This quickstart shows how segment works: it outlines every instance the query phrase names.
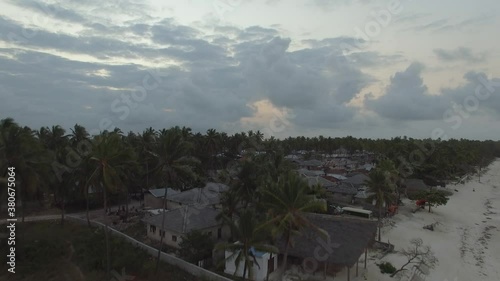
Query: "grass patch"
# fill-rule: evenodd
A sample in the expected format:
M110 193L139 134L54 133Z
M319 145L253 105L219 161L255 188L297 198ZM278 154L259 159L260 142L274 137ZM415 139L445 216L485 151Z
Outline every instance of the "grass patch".
M378 266L380 269L381 273L386 274L393 274L396 270L396 269L392 264L388 262L385 262L378 265Z
M66 221L63 228L58 220L32 223L18 224L16 231L16 274L7 273L6 255L3 256L0 275L0 280L25 281L59 281L68 280L107 281L106 274L106 268L107 262L106 255L105 234L103 230L98 228L90 228L86 226ZM109 235L110 247L110 268L120 274L123 268L127 275L137 277L131 280L156 280L154 273L156 260L144 251L134 247L122 239ZM177 268L161 262L159 276L159 280L177 280L192 281L199 279ZM7 253L8 245L4 239L0 246L0 252Z

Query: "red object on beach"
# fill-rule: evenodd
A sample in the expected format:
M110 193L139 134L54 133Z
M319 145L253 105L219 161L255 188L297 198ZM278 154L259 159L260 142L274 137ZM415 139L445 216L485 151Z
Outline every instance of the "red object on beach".
M396 205L392 205L388 207L388 212L390 216L392 216L396 214L398 209L398 206Z
M424 199L419 199L421 200L417 200L416 203L417 206L424 206L427 201Z

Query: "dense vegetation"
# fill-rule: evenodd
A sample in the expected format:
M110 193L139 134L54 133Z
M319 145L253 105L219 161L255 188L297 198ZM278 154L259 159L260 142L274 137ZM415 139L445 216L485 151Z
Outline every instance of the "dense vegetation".
M230 226L232 231L230 243L220 244L215 248L231 250L238 254L237 260L247 272L252 263L250 248L277 251L272 245L274 239L284 239L286 245L284 263L288 246L292 244L295 234L305 227L314 228L304 217L304 213L313 211L324 212L327 206L317 197L323 197L322 190L316 187L310 187L297 174L289 172L295 167L285 159L285 155L300 152L306 158L322 159L333 153L353 156L364 151L370 151L379 165L370 175L370 179L367 183L381 214L384 204L394 202L402 179L430 177L439 180L455 179L484 167L496 157L500 157L500 142L462 140L417 140L405 137L388 140L318 137L311 138L299 137L280 140L273 137L264 138L263 133L251 131L231 135L211 129L204 134L192 132L190 128L176 127L156 131L150 127L140 134L132 132L125 134L118 129L91 136L84 127L76 124L69 134L60 126L44 127L37 130L20 126L11 119L0 120L0 177L5 178L7 167L16 167L17 197L23 201L38 199L42 201L44 195L53 194L56 206L60 207L63 226L65 209L82 207L88 210L97 205L107 208L112 202L123 202L127 207L129 194L139 193L144 189L167 186L182 190L202 185L209 180L225 183L232 188L222 195L222 208L219 219ZM85 247L74 250L79 254L94 256L80 265L85 270L102 269L102 256L107 261L106 255L89 254ZM197 259L208 255L206 251L192 251L199 247L194 243L184 245L183 255L193 262ZM62 239L57 242L44 241L34 248L66 249L62 245L53 245L49 243L67 243ZM101 250L111 243L97 235L94 242ZM158 263L152 270L150 263L144 268L132 268L138 272L160 271ZM436 205L444 204L443 200L429 195L429 201ZM44 259L43 254L34 249L33 256L25 259ZM237 223L233 218L235 214L241 218ZM67 252L61 251L53 255L62 255ZM75 233L70 239L79 238ZM20 210L24 220L25 211ZM89 242L80 241L79 246Z
M17 259L16 274L8 273L6 267L6 262L2 262L0 280L22 281L46 280L59 281L73 280L77 281L84 280L94 281L101 280L116 280L112 278L106 278L106 249L103 229L89 228L73 223L68 223L63 227L57 222L48 222L27 223L20 226L17 233L22 234L17 244ZM119 238L110 237L110 269L120 276L124 273L128 276L134 276L138 280L153 280L152 275L155 264L155 260L144 251L135 248L130 244ZM195 277L190 275L167 264L162 264L159 274L161 280L199 280ZM7 243L1 243L0 250L3 254L7 252ZM131 277L123 280L132 280Z
M302 150L308 151L305 156L319 158L326 154L339 153L353 154L357 151L369 151L375 153L379 159L388 158L400 176L422 178L428 176L440 179L451 179L459 177L485 166L496 157L500 157L500 141L448 140L418 140L404 137L387 140L357 139L352 137L334 138L321 136L312 138L298 137L279 140L273 137L265 138L261 132L248 131L231 135L211 129L204 134L192 132L190 128L176 127L156 131L150 127L141 133L130 132L126 135L117 128L112 132L105 131L96 136L90 136L85 128L77 124L68 133L61 126L43 127L37 130L21 126L8 118L0 121L0 176L5 177L8 166L16 167L19 184L19 197L23 200L39 198L44 194L54 194L57 205L63 209L68 202L72 206L94 206L98 200L103 204L110 202L125 202L125 192L139 192L141 187L146 188L168 184L178 189L186 189L201 185L209 179L229 182L235 172L239 177L239 192L244 201L253 196L257 186L262 185L262 177L258 178L254 174L264 174L276 182L279 174L290 169L290 164L282 159L285 155ZM101 199L86 195L90 185L94 191L101 191ZM268 152L250 156L251 152ZM212 172L217 169L224 171L218 174ZM246 153L247 157L240 159Z

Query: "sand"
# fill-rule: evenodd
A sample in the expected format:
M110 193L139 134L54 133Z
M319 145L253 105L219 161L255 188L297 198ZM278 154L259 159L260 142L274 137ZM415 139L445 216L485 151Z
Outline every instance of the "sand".
M397 251L407 247L411 238L421 238L425 244L430 246L439 260L439 264L431 270L424 280L435 281L458 281L481 280L496 281L500 280L500 159L496 159L488 168L481 177L481 183L476 175L466 183L446 186L452 190L459 190L450 197L447 205L433 208L431 214L424 209L412 214L411 209L415 207L414 203L408 200L397 215L383 228L382 241L394 244ZM381 259L369 258L368 271L361 276L351 279L375 281L396 280L386 275L381 273L375 264L384 261L390 261L397 269L407 260L396 253L392 253ZM434 231L423 229L423 225L439 222Z

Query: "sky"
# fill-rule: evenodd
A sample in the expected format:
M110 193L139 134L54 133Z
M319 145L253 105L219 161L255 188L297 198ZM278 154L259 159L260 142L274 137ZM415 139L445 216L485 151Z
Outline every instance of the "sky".
M186 126L203 133L210 128L231 133L252 130L280 138L302 135L306 136L382 138L405 136L416 138L439 138L500 139L500 55L498 31L500 24L500 2L496 0L419 0L370 1L366 0L196 0L172 1L148 0L108 0L14 1L0 0L0 119L11 117L21 124L37 129L44 126L60 125L68 130L78 123L94 134L117 127L124 131L140 132L149 127L160 129L175 126Z

